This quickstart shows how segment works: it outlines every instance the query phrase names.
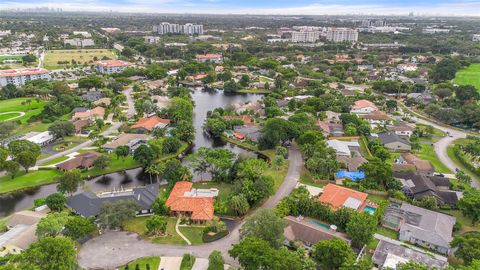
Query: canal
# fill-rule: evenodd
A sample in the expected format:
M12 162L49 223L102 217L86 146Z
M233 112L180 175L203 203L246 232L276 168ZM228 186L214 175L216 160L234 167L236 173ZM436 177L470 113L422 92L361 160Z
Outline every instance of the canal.
M192 93L192 97L195 103L193 123L196 130L194 146L189 153L193 153L200 147L207 147L211 148L218 147L224 147L238 154L254 155L252 153L234 145L210 138L202 129L207 113L217 107L223 107L237 103L243 103L257 101L261 99L263 95L253 94L237 94L229 95L225 94L221 91L208 91L196 90ZM95 192L97 192L138 186L150 183L150 176L144 173L140 167L123 172L113 173L98 177L85 181L85 187ZM50 184L15 193L0 195L0 218L20 210L32 207L35 199L46 197L50 194L56 192L56 184ZM200 177L194 177L195 182ZM155 181L155 177L151 180ZM203 179L206 178L204 174Z

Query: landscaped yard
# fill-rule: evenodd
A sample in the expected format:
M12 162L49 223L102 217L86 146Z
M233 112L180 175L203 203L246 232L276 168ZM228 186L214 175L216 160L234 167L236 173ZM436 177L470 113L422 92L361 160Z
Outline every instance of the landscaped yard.
M94 58L100 60L104 57L108 57L110 59L116 59L117 57L111 50L103 49L83 49L81 50L76 49L72 50L49 50L45 56L44 63L44 67L48 69L60 69L68 66L72 66L72 59L79 65L83 65L85 64L90 65L94 63ZM59 62L68 62L68 64L59 64Z
M182 227L183 226L179 227L180 232L187 238L189 239L192 244L202 244L203 242L202 235L203 237L203 231L205 227L196 226Z
M377 233L384 236L394 239L398 239L399 233L397 231L390 229L389 229L379 226L377 230Z
M126 170L138 167L141 165L136 161L134 160L132 156L130 156L123 158L118 158L113 154L106 154L110 159L109 165L105 169L95 168L85 171L82 172L82 175L89 178L101 175L119 171Z
M459 210L440 210L440 212L442 212L446 214L448 214L455 217L457 222L461 224L462 226L461 230L460 231L461 234L472 231L480 231L480 225L477 223L474 227L470 218L463 216L462 212Z
M433 131L432 135L435 136L443 137L447 135L442 131L436 128L432 127L433 129ZM417 123L416 126L416 127L421 129L422 130L427 128L427 125Z
M480 93L480 64L471 64L470 66L457 72L454 81L455 83L461 85L472 85L476 87L477 91L479 91Z
M434 147L430 144L421 144L421 148L418 154L417 154L419 158L425 160L429 160L432 164L434 167L436 172L443 173L451 173L451 172L438 158L434 150Z
M457 157L454 152L454 145L464 145L468 143L470 139L466 139L465 138L461 139L458 139L453 142L447 149L447 154L449 157L455 164L458 168L466 172L468 172L472 175L476 176L477 174L462 164L462 163ZM467 162L471 163L468 154L465 154L464 157L466 162ZM477 179L478 181L478 177L474 177Z
M30 171L27 175L23 170L13 179L8 175L0 178L0 194L22 189L24 189L38 186L53 183L55 177L62 174L58 170L52 169L54 170L46 170Z
M52 165L66 160L69 158L66 156L61 156L63 157L59 157L52 160L48 162L42 164L42 166Z
M136 266L138 263L139 267L139 270L146 270L147 268L147 264L149 265L149 269L153 270L157 270L159 266L160 261L160 257L145 257L138 259L127 264L128 266L128 270L137 270ZM126 266L122 266L119 270L127 270Z
M152 243L163 244L178 244L182 245L187 243L176 233L175 228L177 218L169 217L167 227L167 236L149 238L154 242ZM137 217L128 221L124 224L123 229L127 231L134 232L142 236L147 237L146 220L150 217L146 216L144 217Z
M18 112L6 112L8 113L4 113L0 114L0 121L10 120L11 119L15 119L13 118L17 119L16 117L20 116L22 114Z
M24 112L25 115L14 120L20 120L24 124L31 116L39 114L43 109L46 103L45 101L38 101L34 98L16 98L12 99L4 100L0 101L0 113L12 112L12 113L0 115L0 121L7 120L11 118L19 115L19 112Z

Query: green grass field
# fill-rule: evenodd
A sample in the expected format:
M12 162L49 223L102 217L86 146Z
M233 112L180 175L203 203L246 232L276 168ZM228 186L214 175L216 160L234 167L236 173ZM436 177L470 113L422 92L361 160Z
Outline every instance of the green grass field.
M138 259L127 264L128 268L125 267L127 266L122 266L119 270L124 270L128 269L129 270L133 270L137 269L136 266L138 264L140 270L146 270L147 268L147 264L149 265L149 269L154 270L158 269L160 261L160 257L144 257L139 259Z
M33 98L14 98L16 99L11 99L0 101L0 113L13 112L25 112L25 115L19 118L14 119L19 120L24 124L31 116L39 114L43 109L46 103L45 101L38 101ZM0 115L0 121L7 120L13 117L18 115L9 114ZM30 102L26 101L30 100Z
M479 91L480 93L480 64L471 64L470 66L457 72L455 77L454 82L460 85L472 85L476 87L477 91Z
M428 144L421 144L421 148L417 156L421 159L430 161L434 167L436 172L443 173L451 173L451 171L440 161L436 155L436 154L432 145Z
M95 57L100 60L105 56L111 59L116 59L117 57L111 50L103 49L83 49L81 50L54 50L48 51L45 56L44 63L44 67L48 69L59 69L64 68L70 65L72 60L75 60L79 65L88 64L92 64ZM57 62L63 62L68 60L69 64L60 64Z
M162 244L177 244L184 245L187 243L175 232L175 226L177 219L173 217L170 217L166 220L168 221L167 226L167 235L160 237L155 237L151 239L153 243ZM134 232L141 236L146 237L147 235L146 220L150 217L146 216L147 217L137 217L132 219L128 221L123 225L123 229L127 231Z
M45 170L31 171L26 175L22 167L22 171L18 173L16 177L13 180L9 175L0 177L0 194L22 189L30 188L42 185L53 183L55 177L61 174L61 172L54 170Z
M188 239L189 239L192 244L194 245L198 244L202 244L203 242L202 235L203 237L203 231L204 227L200 227L192 226L190 227L179 227L180 232Z
M12 119L17 119L14 117L17 117L21 115L20 113L14 112L10 112L6 113L0 114L0 121L4 121Z
M20 60L20 61L22 60L22 56L20 55L16 55L10 56L6 55L2 55L1 57L0 55L0 61L7 60Z

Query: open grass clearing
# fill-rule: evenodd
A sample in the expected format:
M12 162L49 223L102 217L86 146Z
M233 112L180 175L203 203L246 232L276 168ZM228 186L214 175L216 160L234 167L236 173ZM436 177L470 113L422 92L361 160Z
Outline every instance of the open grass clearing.
M66 156L61 156L63 157L59 157L52 160L48 162L42 164L42 166L46 166L51 165L58 163L59 163L68 159L68 157Z
M37 100L34 98L16 98L12 99L4 100L0 101L0 113L13 112L17 113L20 112L24 112L25 115L14 120L20 120L24 124L31 116L39 114L43 109L47 102L41 100ZM0 115L0 121L7 119L2 119L2 117L9 114Z
M25 173L23 170L17 174L17 175L13 180L10 175L0 177L0 194L10 192L17 190L25 189L47 184L53 183L55 181L55 177L61 175L61 172L54 169L52 170L46 170L30 171L29 173Z
M477 91L479 91L480 93L480 64L476 63L478 64L472 64L466 68L464 69L459 70L456 74L454 81L456 84L463 85L472 85L476 87Z
M417 154L419 158L425 160L429 160L432 164L434 167L436 172L443 173L451 173L451 172L438 158L434 150L434 147L430 144L421 144L421 148L418 154Z
M91 65L96 59L100 60L105 57L112 59L116 59L117 57L112 50L104 49L75 49L71 50L53 50L47 51L44 61L44 67L48 69L59 69L67 67L72 65L72 59L79 65L85 65L83 64ZM64 64L58 62L69 62Z
M131 262L127 264L128 268L127 267L126 265L121 267L120 266L120 270L124 270L129 269L127 270L133 270L137 269L136 266L137 265L139 266L138 270L147 270L147 263L149 266L148 270L149 269L154 270L158 269L160 262L160 257L143 257Z
M187 243L175 232L175 226L178 218L171 217L167 217L167 232L165 236L159 237L150 237L153 243L160 244L175 244L184 245ZM123 230L136 233L143 237L148 237L147 234L146 222L149 216L145 216L141 217L137 217L130 220L126 222L123 226Z

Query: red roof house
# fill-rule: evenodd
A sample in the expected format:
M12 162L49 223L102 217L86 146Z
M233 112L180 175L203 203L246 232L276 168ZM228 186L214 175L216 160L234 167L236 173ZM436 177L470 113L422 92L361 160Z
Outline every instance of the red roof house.
M155 115L154 116L141 118L141 119L137 121L137 123L131 126L131 128L141 132L151 132L154 128L158 127L163 128L167 126L170 122L170 120L161 118L159 116Z
M214 206L213 208L214 201L214 197L204 197L196 193L192 192L192 183L185 181L178 181L175 185L170 194L168 200L167 198L166 204L170 209L173 214L189 216L192 221L197 222L204 222L212 220L214 216Z
M329 183L325 186L322 194L319 198L319 201L324 202L329 204L333 210L336 210L345 207L351 208L360 212L367 204L366 199L369 194L358 191L344 187Z

